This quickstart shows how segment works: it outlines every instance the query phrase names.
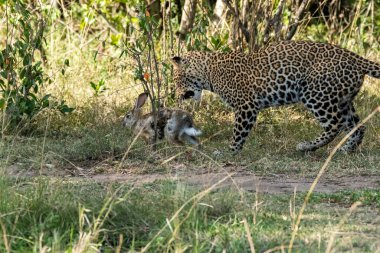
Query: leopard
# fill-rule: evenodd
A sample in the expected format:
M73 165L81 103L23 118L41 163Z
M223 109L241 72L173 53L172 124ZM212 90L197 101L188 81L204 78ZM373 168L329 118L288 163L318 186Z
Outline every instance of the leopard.
M312 113L323 129L323 133L313 140L300 142L295 148L300 152L314 151L334 140L340 132L353 132L344 144L340 147L340 151L347 152L355 151L362 142L366 127L360 124L360 119L354 108L353 100L361 89L366 75L376 78L380 78L380 64L369 60L349 50L328 43L308 41L280 41L269 45L253 52L230 51L226 53L218 52L188 51L181 56L175 56L170 58L173 68L173 80L179 102L191 98L199 101L203 90L207 90L217 94L226 103L231 107L234 113L234 122L232 143L229 147L233 153L239 153L243 146L261 110L270 107L301 103Z

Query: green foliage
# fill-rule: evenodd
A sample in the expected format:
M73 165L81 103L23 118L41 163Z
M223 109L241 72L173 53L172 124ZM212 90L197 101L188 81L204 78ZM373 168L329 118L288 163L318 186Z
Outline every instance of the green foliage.
M212 51L216 51L227 52L231 50L228 45L227 43L228 39L228 34L226 33L224 34L217 34L213 36L211 36L210 41L213 48L212 47Z
M197 13L195 19L194 26L190 33L186 34L185 38L185 42L187 50L192 51L190 50L209 51L216 51L227 52L231 50L228 44L229 33L223 30L216 32L212 32L212 35L208 30L209 26L211 26L210 22L210 18L207 13L212 13L212 9L208 6L203 8L208 11L204 11Z
M95 83L91 81L90 83L90 87L92 88L94 92L94 96L99 96L99 95L107 90L104 79L102 79L97 83Z
M330 5L321 5L318 9L310 11L315 11L313 14L315 17L309 21L303 32L298 35L298 38L306 38L315 41L319 41L337 44L349 49L363 53L370 49L377 49L373 46L379 43L377 39L380 35L380 13L379 9L380 5L380 1L363 0L358 1L345 1L333 3Z
M44 52L43 46L44 40L45 23L44 19L32 15L27 6L18 0L16 3L11 2L8 9L9 13L7 20L7 34L5 47L0 53L0 91L1 95L0 102L0 108L7 114L12 125L19 123L25 116L31 118L45 108L59 109L63 114L70 112L74 109L67 106L64 101L55 101L50 94L41 94L41 89L45 83L51 83L52 81L44 72L42 60ZM38 61L37 51L41 55ZM68 65L68 61L65 61L65 65Z

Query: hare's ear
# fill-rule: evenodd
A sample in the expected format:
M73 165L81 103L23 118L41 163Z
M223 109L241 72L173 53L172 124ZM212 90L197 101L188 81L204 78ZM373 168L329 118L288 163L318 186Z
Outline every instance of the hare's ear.
M148 96L148 94L146 93L141 93L138 97L136 101L135 109L138 109L142 107L145 103Z

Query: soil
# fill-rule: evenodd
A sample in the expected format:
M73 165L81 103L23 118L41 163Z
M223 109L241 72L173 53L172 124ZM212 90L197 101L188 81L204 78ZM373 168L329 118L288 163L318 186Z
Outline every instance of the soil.
M106 166L109 168L101 173L97 173L91 172L87 169L78 167L76 173L70 173L66 170L49 168L50 173L43 173L43 175L51 177L60 177L71 181L90 180L103 183L110 182L116 182L129 184L137 186L162 180L180 181L194 187L207 188L217 183L224 178L229 177L217 186L217 188L225 188L229 187L247 191L276 194L283 193L304 192L308 191L314 179L311 177L308 178L297 175L273 174L262 176L255 175L251 172L247 172L243 167L229 166L223 168L223 171L217 170L211 171L203 169L197 170L193 169L189 171L184 168L175 168L172 173L148 173L142 174L135 171L124 171L121 173L115 173L115 168ZM380 189L380 175L362 175L358 176L328 177L322 176L315 189L314 192L332 193L344 190L375 189ZM16 166L11 166L8 171L13 177L33 177L37 175L32 171L19 170Z
M271 177L257 177L253 175L249 175L242 173L234 173L226 180L218 185L218 188L224 188L229 187L236 188L240 190L251 191L255 191L274 194L283 193L302 192L308 191L314 179L310 178L297 178L284 175L279 175ZM205 188L209 187L228 176L226 173L209 173L205 174L184 174L180 175L170 174L165 175L161 174L130 175L116 174L101 174L92 176L91 179L100 182L122 182L138 186L147 183L151 183L157 180L172 180L185 182L189 185ZM342 177L334 179L321 179L313 192L319 192L330 193L344 190L367 189L380 189L380 176L356 176L354 177Z

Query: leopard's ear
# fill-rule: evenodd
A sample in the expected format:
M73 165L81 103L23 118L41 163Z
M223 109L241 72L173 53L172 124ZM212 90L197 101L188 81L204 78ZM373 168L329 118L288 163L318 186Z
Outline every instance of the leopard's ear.
M182 63L183 58L182 60L182 58L178 56L175 56L171 58L171 63L172 63L174 68L178 68L177 69L181 67Z

